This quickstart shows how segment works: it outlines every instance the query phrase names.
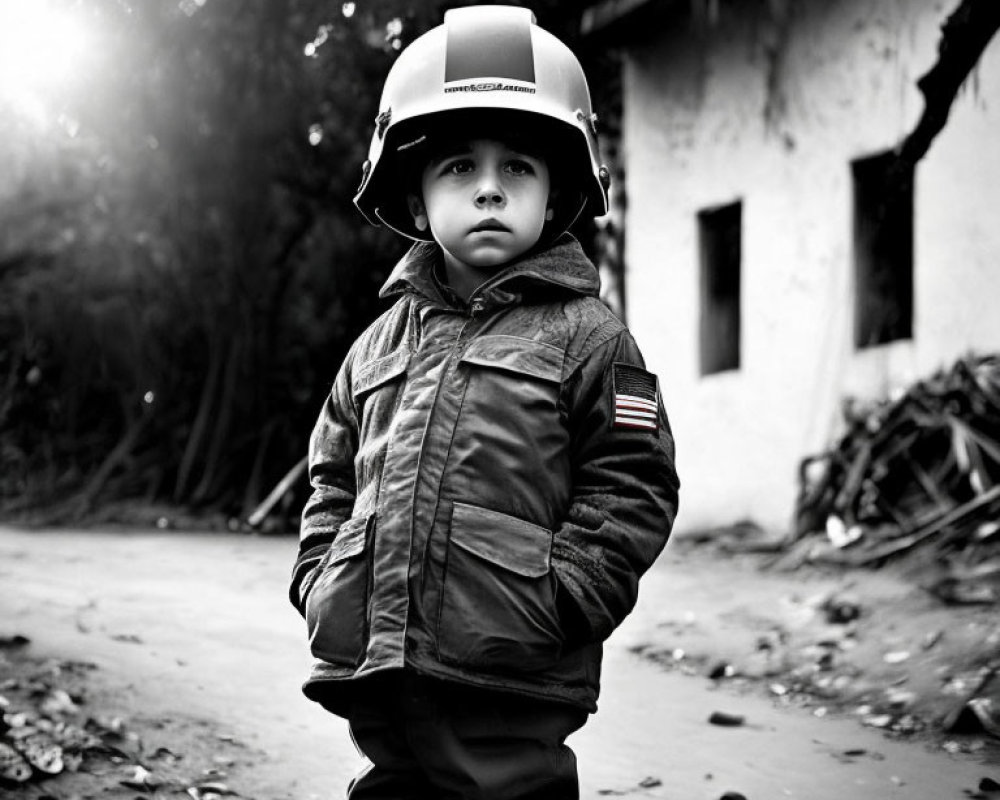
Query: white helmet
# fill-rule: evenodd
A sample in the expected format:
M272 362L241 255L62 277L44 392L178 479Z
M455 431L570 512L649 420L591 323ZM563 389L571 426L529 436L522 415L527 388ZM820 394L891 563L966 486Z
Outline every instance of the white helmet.
M600 163L596 135L596 116L592 110L587 80L577 58L564 43L537 25L531 10L508 6L477 6L447 10L443 24L418 37L401 53L387 76L362 181L354 202L369 222L376 225L381 223L412 239L430 240L430 233L417 230L408 208L401 177L407 151L439 130L454 135L466 118L479 124L497 115L503 130L539 137L551 153L557 153L566 169L559 179L555 217L547 229L552 236L565 231L584 211L595 217L608 212L609 170ZM525 115L513 125L510 114Z

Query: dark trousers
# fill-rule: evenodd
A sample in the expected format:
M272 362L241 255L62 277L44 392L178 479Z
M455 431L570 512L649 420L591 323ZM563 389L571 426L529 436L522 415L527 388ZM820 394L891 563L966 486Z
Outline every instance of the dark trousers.
M355 744L371 763L349 784L349 800L579 800L576 755L564 744L566 737L585 723L588 713L567 705L432 680L406 673L380 683L376 691L367 691L354 704L348 720Z

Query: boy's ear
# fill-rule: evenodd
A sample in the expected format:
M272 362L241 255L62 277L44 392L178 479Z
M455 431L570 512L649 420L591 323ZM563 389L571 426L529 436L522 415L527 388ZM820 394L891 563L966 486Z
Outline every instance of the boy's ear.
M554 217L554 208L559 198L559 190L552 188L549 193L545 215L545 221L551 221Z
M407 194L407 205L414 222L414 226L420 231L426 231L428 227L428 219L424 205L419 197L413 194Z

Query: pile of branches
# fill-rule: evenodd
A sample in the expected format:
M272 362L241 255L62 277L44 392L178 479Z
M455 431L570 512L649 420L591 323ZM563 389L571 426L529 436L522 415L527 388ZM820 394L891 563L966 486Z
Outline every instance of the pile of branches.
M847 432L833 448L802 461L796 513L796 539L821 533L832 543L836 561L856 565L877 565L919 547L931 560L960 554L964 565L976 564L981 570L1000 566L1000 511L1000 354L962 357L954 365L912 385L903 395L867 406L849 405L845 410Z

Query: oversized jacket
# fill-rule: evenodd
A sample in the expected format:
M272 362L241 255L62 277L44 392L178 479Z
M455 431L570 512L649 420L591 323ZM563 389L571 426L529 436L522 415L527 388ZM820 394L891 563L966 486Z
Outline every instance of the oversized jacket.
M381 292L399 299L359 337L349 352L321 412L310 441L309 472L313 492L303 511L299 552L289 597L305 618L315 665L303 689L307 696L344 715L363 678L405 666L427 676L570 703L590 711L596 710L603 642L636 604L638 579L665 546L676 513L678 490L672 437L656 383L626 327L598 300L598 274L573 237L565 236L551 247L513 262L478 288L466 309L446 300L431 271L440 251L433 243L417 243L398 264ZM629 401L642 386L648 389L639 425L628 415Z

